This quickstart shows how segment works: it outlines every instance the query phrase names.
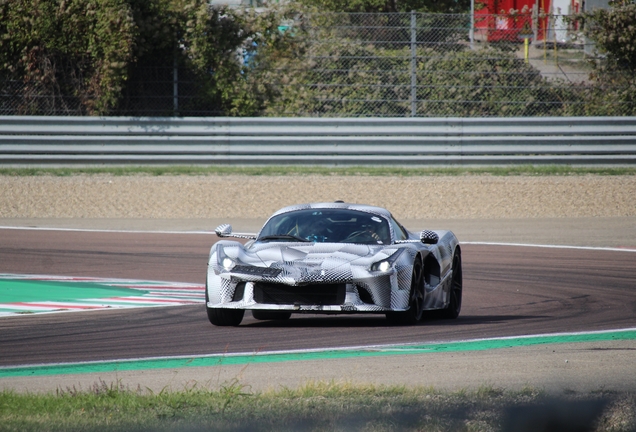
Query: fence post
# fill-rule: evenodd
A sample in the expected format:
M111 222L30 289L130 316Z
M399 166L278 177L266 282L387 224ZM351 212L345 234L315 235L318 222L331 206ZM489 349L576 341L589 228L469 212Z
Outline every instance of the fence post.
M416 44L417 40L416 23L416 13L413 9L411 12L411 22L410 20L411 28L411 117L415 117L417 113L417 109L416 74L416 67L417 55Z
M539 13L538 4L535 3L532 8L532 16L531 20L532 20L533 41L536 45L538 44L539 36ZM544 41L545 43L545 38Z
M469 37L471 51L475 49L474 44L474 36L475 20L474 16L475 12L475 0L471 0L470 20L470 24Z
M174 110L173 114L175 117L178 116L178 108L179 110L178 101L178 67L177 54L177 50L175 49L173 60L173 110Z

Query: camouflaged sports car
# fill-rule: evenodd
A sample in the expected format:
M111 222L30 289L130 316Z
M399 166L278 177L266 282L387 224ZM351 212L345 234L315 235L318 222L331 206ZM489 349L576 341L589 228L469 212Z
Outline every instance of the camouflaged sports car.
M245 310L250 310L254 318L265 320L289 319L292 313L333 314L369 313L384 314L393 323L414 324L421 320L426 311L438 310L436 314L448 318L456 318L460 313L462 298L462 274L460 245L452 231L425 230L418 233L409 232L383 208L339 202L297 205L283 208L271 216L258 234L233 234L231 225L221 225L215 231L218 236L248 239L245 245L237 241L220 240L211 247L208 263L206 290L206 306L209 321L216 326L236 326L241 323Z

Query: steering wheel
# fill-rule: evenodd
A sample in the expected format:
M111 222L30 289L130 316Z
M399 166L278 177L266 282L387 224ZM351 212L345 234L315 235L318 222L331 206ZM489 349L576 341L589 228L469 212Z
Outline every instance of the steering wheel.
M366 230L357 230L359 231L355 231L348 235L344 240L345 241L358 237L360 237L364 235L365 237L372 238L372 234L370 233Z
M285 234L290 235L299 235L299 232L298 223L297 223ZM295 234L292 234L293 233Z

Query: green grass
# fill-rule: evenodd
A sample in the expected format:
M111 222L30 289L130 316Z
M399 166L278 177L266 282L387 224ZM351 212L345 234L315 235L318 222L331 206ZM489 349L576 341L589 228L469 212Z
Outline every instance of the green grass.
M479 167L385 167L356 166L344 167L310 166L123 166L101 167L30 167L0 168L0 176L53 176L100 175L127 176L136 175L159 176L175 176L182 175L197 176L216 175L279 176L283 175L356 176L453 176L476 175L511 176L525 175L530 176L612 175L636 175L636 167L576 167L559 165L545 166L523 166Z
M214 391L196 386L178 392L164 391L157 393L141 389L129 390L118 384L97 383L82 392L72 387L49 394L22 394L6 390L0 393L0 431L108 431L112 430L169 431L179 430L190 431L216 430L227 431L392 431L497 431L505 427L509 410L521 407L535 406L540 409L560 403L584 403L600 409L595 431L631 431L636 425L636 397L630 393L612 394L597 392L586 395L571 393L558 399L549 399L540 391L528 388L521 391L512 391L486 386L474 391L442 392L431 388L320 383L311 383L299 388L259 393L235 380Z

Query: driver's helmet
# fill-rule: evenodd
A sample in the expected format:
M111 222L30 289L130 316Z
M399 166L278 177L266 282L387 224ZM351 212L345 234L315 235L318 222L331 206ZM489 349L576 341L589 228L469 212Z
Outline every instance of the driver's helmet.
M326 234L324 232L327 224L326 220L322 217L312 216L307 216L298 219L298 235L304 238L317 235L321 236Z

